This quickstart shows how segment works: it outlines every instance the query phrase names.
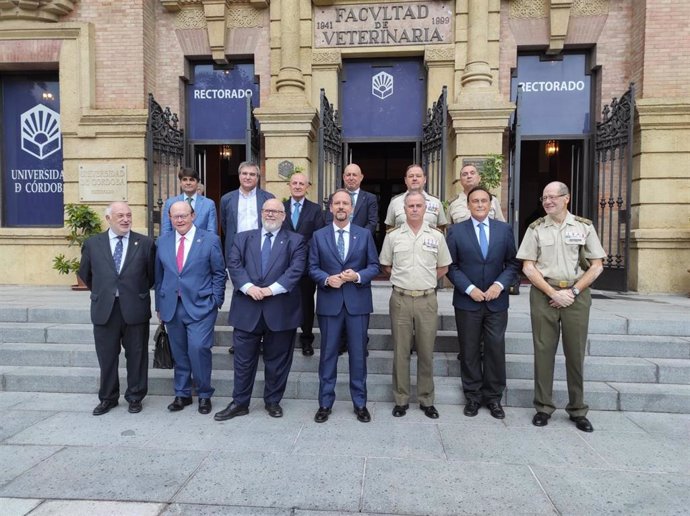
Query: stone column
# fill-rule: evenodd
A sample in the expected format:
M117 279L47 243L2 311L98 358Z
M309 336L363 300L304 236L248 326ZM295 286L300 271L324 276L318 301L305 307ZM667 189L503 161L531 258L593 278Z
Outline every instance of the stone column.
M461 81L462 86L470 89L491 87L492 79L491 71L488 59L488 15L487 2L484 0L469 0L468 4L467 39L467 59L465 69Z

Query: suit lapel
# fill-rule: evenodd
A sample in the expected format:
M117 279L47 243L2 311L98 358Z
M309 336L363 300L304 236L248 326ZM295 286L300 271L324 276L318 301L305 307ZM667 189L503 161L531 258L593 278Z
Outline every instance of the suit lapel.
M265 278L275 263L277 258L283 251L287 243L287 235L282 230L278 234L279 236L275 240L272 245L266 272L265 270L263 276Z
M350 226L350 237L348 251L347 255L343 263L345 263L350 259L359 243L359 235L355 232L353 223Z
M117 275L113 255L110 245L109 231L100 234L100 247L104 255L104 258L108 264L109 263L112 270Z
M199 249L203 242L203 237L198 228L195 233L194 239L185 245L191 245L184 264L183 268L181 272L184 272L188 268L188 264L193 261L198 253L200 252ZM173 243L173 248L175 247Z
M336 243L337 235L334 230L333 224L329 225L330 230L327 234L328 236L327 240L327 244L331 250L334 256L342 263L339 252L338 252Z
M122 273L134 257L138 251L140 241L140 237L135 235L131 232L130 232L127 252L124 258L123 264L121 265L120 274Z
M472 243L472 247L475 251L480 259L484 260L479 244L477 236L475 229L474 224L471 218L466 221L466 230L468 237Z

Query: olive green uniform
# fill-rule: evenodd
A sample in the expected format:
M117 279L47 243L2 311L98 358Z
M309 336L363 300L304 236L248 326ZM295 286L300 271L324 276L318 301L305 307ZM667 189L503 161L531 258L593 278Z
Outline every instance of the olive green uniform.
M534 406L538 412L552 413L556 410L552 399L554 363L560 333L562 333L563 347L565 357L569 400L566 410L572 417L586 416L589 407L584 403L583 384L583 368L587 337L591 299L590 288L584 289L575 299L573 304L565 308L554 308L549 305L550 298L536 287L532 287L530 293L530 305L534 350L535 383ZM602 259L606 256L591 221L568 213L563 223L559 225L549 217L542 217L529 226L517 254L517 259L534 261L537 269L551 286L562 289L572 287L584 273L580 261L580 247L584 249L584 257L588 259Z
M410 353L414 342L418 357L417 376L417 399L422 406L431 406L434 402L433 353L438 324L438 307L436 294L437 278L436 268L448 266L452 261L443 233L424 222L416 236L406 222L399 227L388 232L384 240L380 258L381 266L392 266L391 281L393 288L389 304L394 351L393 388L396 405L407 405L410 395Z
M426 202L426 211L423 220L433 227L437 227L447 225L447 219L441 201L437 198L423 191ZM406 215L404 209L404 201L407 191L392 198L388 206L385 224L392 227L398 227L406 221Z
M468 207L467 196L464 191L459 193L457 198L451 202L448 208L448 217L447 217L451 224L459 223L469 219L471 215ZM492 196L491 201L491 205L488 217L500 221L505 222L500 203L496 197Z

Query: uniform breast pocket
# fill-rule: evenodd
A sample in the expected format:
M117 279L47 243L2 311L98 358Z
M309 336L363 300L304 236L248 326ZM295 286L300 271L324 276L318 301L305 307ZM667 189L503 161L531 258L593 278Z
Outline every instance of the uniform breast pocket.
M396 267L404 267L408 266L412 264L412 249L411 245L407 242L400 242L396 243L393 249L393 262Z

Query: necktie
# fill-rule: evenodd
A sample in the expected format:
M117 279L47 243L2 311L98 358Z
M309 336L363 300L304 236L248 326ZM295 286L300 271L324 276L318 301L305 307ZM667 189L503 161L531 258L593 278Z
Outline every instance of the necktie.
M485 223L481 221L478 225L479 229L479 242L481 251L484 258L486 258L488 251L488 240L484 229Z
M184 245L185 237L181 235L180 239L179 244L177 251L177 264L178 272L181 272L184 264Z
M295 228L296 229L300 213L300 210L301 206L299 202L295 202L293 205L292 218L292 222L293 228Z
M337 230L338 234L337 244L337 248L341 261L345 261L345 253L344 230L342 229Z
M122 261L123 253L123 236L117 236L118 241L117 241L113 255L114 262L117 274L119 274Z
M265 239L261 249L261 254L262 274L266 273L268 266L269 259L271 251L271 243L272 233L268 232L265 235Z
M191 207L192 205L193 198L191 197L187 197L186 200L189 204Z
M348 191L349 194L351 198L352 209L351 213L349 217L350 222L352 222L354 214L354 212L356 201L356 196L354 192Z

